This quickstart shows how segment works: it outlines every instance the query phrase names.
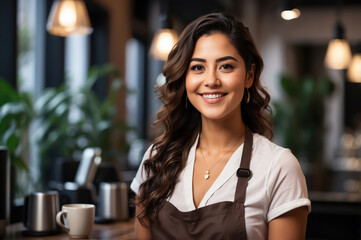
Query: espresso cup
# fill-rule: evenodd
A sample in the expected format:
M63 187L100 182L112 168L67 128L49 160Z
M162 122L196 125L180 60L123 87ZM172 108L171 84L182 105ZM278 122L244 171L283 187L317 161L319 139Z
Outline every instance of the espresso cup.
M95 206L92 204L67 204L62 206L62 211L58 212L56 219L57 224L63 229L66 230L69 235L73 238L86 238L90 235L94 223L95 211Z

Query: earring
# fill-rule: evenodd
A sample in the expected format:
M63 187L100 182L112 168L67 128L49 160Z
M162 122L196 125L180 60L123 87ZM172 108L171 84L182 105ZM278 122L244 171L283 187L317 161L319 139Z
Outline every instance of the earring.
M247 103L248 104L250 100L250 93L248 88L246 88L247 96L246 104Z

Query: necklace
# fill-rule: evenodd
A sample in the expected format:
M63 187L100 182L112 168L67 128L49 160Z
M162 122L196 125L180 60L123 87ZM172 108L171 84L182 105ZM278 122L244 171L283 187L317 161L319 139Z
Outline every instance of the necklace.
M222 161L224 156L227 154L223 154L220 160L219 160L214 164L212 165L214 166L208 167L207 161L205 160L202 148L200 148L201 153L203 158L204 163L205 162L207 169L204 176L205 180L208 180L210 177L211 172L210 172L212 168ZM239 139L238 139L230 150L231 151L233 152L234 149L239 141ZM226 151L226 153L229 152L229 151Z

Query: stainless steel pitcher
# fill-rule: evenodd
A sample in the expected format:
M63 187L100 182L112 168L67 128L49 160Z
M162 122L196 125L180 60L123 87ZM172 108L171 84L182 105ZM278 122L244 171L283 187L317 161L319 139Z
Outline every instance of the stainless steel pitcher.
M25 200L25 213L24 224L27 230L30 235L38 233L51 234L57 232L58 228L56 222L56 215L59 211L59 196L57 191L49 191L47 192L35 192L30 194Z
M111 183L104 182L100 184L98 200L97 213L97 217L98 221L119 221L128 219L128 187L126 183L119 182Z

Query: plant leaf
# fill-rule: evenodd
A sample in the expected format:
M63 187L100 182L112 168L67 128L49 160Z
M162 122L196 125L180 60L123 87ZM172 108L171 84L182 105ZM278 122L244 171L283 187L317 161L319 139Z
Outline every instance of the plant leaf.
M15 102L20 100L20 97L16 90L8 83L2 78L0 76L0 106L8 102Z
M280 81L281 86L284 91L288 96L292 96L297 95L298 91L298 87L296 81L294 80L290 77L286 75L282 75Z

